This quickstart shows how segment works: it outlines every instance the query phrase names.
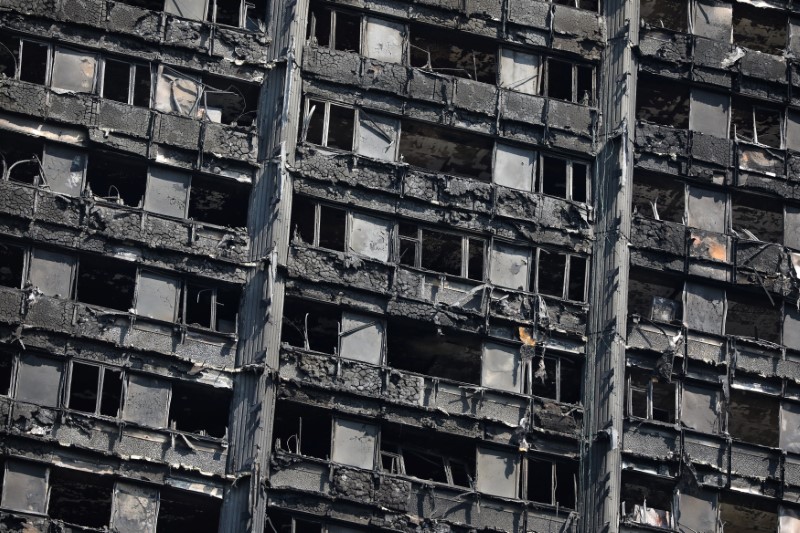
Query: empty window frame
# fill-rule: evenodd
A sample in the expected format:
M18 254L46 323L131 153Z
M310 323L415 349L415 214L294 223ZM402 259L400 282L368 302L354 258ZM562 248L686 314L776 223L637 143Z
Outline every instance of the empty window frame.
M190 281L186 281L183 289L184 299L181 317L183 323L189 326L197 326L223 333L233 334L237 332L237 326L240 294L241 290L233 286L213 286Z
M661 273L642 269L631 268L629 276L628 293L628 314L638 316L651 321L671 323L682 320L682 303L683 283L665 276Z
M410 27L409 52L411 66L434 72L473 80L494 85L497 83L497 48L493 41L459 31L445 30L439 27L415 24Z
M317 4L311 4L309 20L308 39L319 46L338 50L358 53L361 49L361 16L356 14L331 8Z
M666 78L656 76L643 73L638 73L636 97L636 116L638 120L681 129L689 128L690 98L690 91L688 85L677 84Z
M535 284L531 281L536 293L582 302L586 299L588 268L587 258L574 255L568 255L540 248L536 250L537 256L537 264Z
M734 96L731 107L732 126L730 134L732 138L738 139L778 149L783 148L784 114L782 110L768 105L764 105L750 99Z
M6 132L0 132L0 156L2 156L3 170L3 179L15 182L33 185L39 185L41 178L41 160L43 153L43 143L40 138Z
M657 377L647 372L635 369L630 369L627 376L626 406L628 415L639 418L669 423L674 423L676 419L676 404L677 400L675 383L666 383L659 381Z
M769 296L763 292L751 294L727 291L726 306L725 334L730 335L753 338L779 344L781 340L781 305L775 298L771 303Z
M538 397L549 399L564 403L576 404L580 402L583 376L581 363L568 358L554 355L538 355L531 360L530 386L530 393Z
M542 457L528 457L525 462L526 466L525 474L527 478L526 489L526 499L534 502L556 506L560 508L572 509L576 508L578 486L578 461L556 460L546 459Z
M783 533L792 533L792 529L784 529L782 520L779 525L778 509L775 500L755 497L750 494L738 493L733 490L720 493L718 524L724 524L725 533L770 533L777 530ZM785 524L790 527L795 524Z
M599 0L552 0L553 3L556 4L568 6L591 11L597 12L599 8Z
M772 198L736 193L731 193L731 220L733 232L742 239L755 240L762 242L771 242L780 244L784 243L783 232L783 223L784 215L781 203L777 202Z
M744 2L734 2L732 11L733 43L738 45L764 53L782 56L787 46L788 28L788 18L785 10L752 5Z
M0 243L0 286L8 287L17 289L21 289L26 265L26 249L4 243Z
M181 381L172 381L171 386L171 393L169 409L169 425L171 429L220 439L226 437L231 399L231 391L227 389Z
M93 414L117 418L120 413L123 381L122 374L120 370L96 364L74 361L70 364L70 377L69 392L67 400L67 407L74 410Z
M159 491L158 514L156 532L171 532L216 533L219 529L219 525L222 503L221 499L197 493L163 487Z
M389 220L318 203L300 195L293 198L291 224L293 241L340 252L347 251L384 262L389 261L391 248L393 223Z
M449 275L482 281L484 277L485 239L435 230L410 223L400 222L398 226L398 262L403 265L424 269Z
M447 447L434 445L429 438L421 438L418 434L401 430L392 431L384 429L381 434L381 467L384 472L414 477L418 479L467 488L472 488L475 476L474 469L474 448L471 443L449 438Z
M310 143L326 147L350 151L353 147L355 119L355 109L325 101L309 98L305 100L304 119L302 131L303 140Z
M447 332L431 325L421 325L416 321L397 320L388 322L386 339L387 345L387 365L393 368L458 382L479 385L481 381L481 366L482 344L478 337L458 331Z
M100 90L101 97L122 103L149 108L151 92L151 69L149 64L137 64L108 58L103 61L102 82Z
M541 155L539 167L540 171L540 192L545 194L579 202L586 202L589 188L590 176L589 166L585 163L545 155Z
M594 70L592 66L573 63L568 61L547 58L546 65L546 95L552 98L587 105L593 105L595 92L594 83Z
M276 405L273 427L274 450L281 450L300 455L322 459L329 459L331 451L332 418L329 412L292 402L279 400Z
M89 528L105 528L109 523L111 517L112 497L114 481L108 476L88 475L84 472L62 468L50 467L48 482L49 490L48 507L48 516L53 519L62 521L66 523Z
M166 0L163 4L164 11L184 18L201 21L205 20L209 22L243 28L252 31L265 31L266 4L265 0L208 0L204 1L182 0Z
M492 155L494 148L494 143L489 137L465 131L412 120L403 120L399 146L399 159L412 166L431 171L470 177L488 183L492 181Z
M50 71L49 67L53 51L51 46L46 43L24 39L13 39L17 44L18 48L14 51L17 59L16 70L16 78L22 81L43 85L47 85L50 80Z
M89 305L99 306L126 312L132 307L134 294L136 274L136 265L132 262L108 259L103 257L84 255L79 258L76 292L76 300Z

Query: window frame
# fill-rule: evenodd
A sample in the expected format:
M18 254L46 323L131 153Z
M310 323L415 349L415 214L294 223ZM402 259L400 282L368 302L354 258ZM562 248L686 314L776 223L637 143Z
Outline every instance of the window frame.
M101 56L100 61L98 81L98 88L96 92L101 98L105 99L126 105L145 108L134 103L135 98L136 78L136 74L137 68L146 68L150 75L149 92L148 92L146 109L152 109L153 89L153 71L152 64L146 63L131 62L126 59L121 59L114 57L107 57ZM110 61L127 64L129 70L128 81L128 94L126 102L120 102L117 100L110 99L105 96L106 86L106 64Z
M626 389L625 408L627 416L642 420L646 420L658 423L673 424L677 423L680 418L679 414L680 404L680 392L676 382L672 382L665 385L671 390L672 404L672 422L661 421L654 417L654 383L659 382L648 375L647 370L635 367L628 367L626 370ZM645 393L646 403L646 416L643 418L635 414L633 407L633 392ZM634 374L638 374L647 379L647 384L644 388L633 383Z
M398 265L424 270L446 276L482 283L486 281L488 261L487 262L488 239L478 236L434 228L411 221L412 222L396 222L394 232L396 236L394 248L397 253L392 256ZM460 275L449 274L426 269L422 265L423 239L423 231L458 236L461 240L461 258ZM483 243L483 270L478 279L469 276L470 241L479 241ZM412 242L415 248L415 258L414 265L402 263L400 254L401 246L401 241ZM400 234L400 224L407 224L416 226L417 233L416 237L405 236Z
M71 359L66 370L66 384L63 388L64 390L63 407L73 412L99 417L112 420L119 420L122 415L122 411L125 398L124 393L124 382L126 378L126 373L123 368L119 368L93 361L75 359ZM83 411L70 406L70 400L71 390L74 372L74 366L76 363L86 366L98 367L98 374L95 405L94 412ZM101 413L102 407L102 398L105 379L107 372L116 372L120 374L120 397L116 416L105 415Z

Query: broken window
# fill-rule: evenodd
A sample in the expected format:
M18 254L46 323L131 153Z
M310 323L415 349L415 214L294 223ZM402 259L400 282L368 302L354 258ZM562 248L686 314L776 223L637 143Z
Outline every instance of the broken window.
M689 122L689 130L722 138L727 138L730 106L730 98L728 94L709 91L693 87L691 91L691 100Z
M0 74L8 78L16 78L20 55L20 39L13 36L2 36L0 39Z
M114 488L112 513L110 526L110 530L121 533L128 533L141 532L152 533L156 531L156 524L158 509L159 494L155 487L117 481Z
M342 314L339 354L344 358L378 365L382 362L385 328L383 321L372 316L355 313L345 310Z
M735 193L731 194L731 214L733 231L742 238L766 242L783 243L783 212L780 206L776 206L774 200L764 197Z
M165 65L160 65L158 69L154 99L154 110L188 116L196 116L202 90L199 76L181 73Z
M37 288L43 295L63 298L71 298L74 271L76 263L75 258L65 254L39 249L33 249L31 254L28 277L28 283L32 286Z
M420 122L405 120L402 124L402 131L399 148L401 161L431 171L471 177L487 183L491 181L493 142L487 137L450 128L442 127Z
M250 184L224 178L196 175L191 178L191 192L189 196L188 211L188 217L193 220L224 227L246 227L250 189Z
M639 216L678 223L683 223L685 215L685 186L671 178L635 170L633 182L633 198L632 203L634 216Z
M122 395L122 371L103 366L73 361L71 367L69 393L67 406L71 409L88 413L116 418L119 414Z
M286 401L277 401L273 429L274 449L283 450L300 455L308 456L322 459L329 459L331 450L331 441L332 419L328 412L311 408L307 406Z
M320 304L312 301L289 298L284 302L281 342L300 348L330 354L335 353L338 345L340 310L333 306Z
M681 399L681 424L689 428L706 433L721 433L720 417L721 409L720 391L699 385L684 383L682 388Z
M643 21L654 28L670 29L675 31L684 32L687 30L688 13L688 2L684 0L642 0L640 3L640 15Z
M388 324L387 345L387 364L393 368L465 383L479 384L481 379L481 354L482 346L479 338L458 332L444 332L433 326L422 326L415 322L399 320Z
M302 132L302 138L307 142L317 145L349 151L353 149L353 138L355 119L355 109L315 99L306 99Z
M242 82L237 80L204 74L202 78L202 92L198 105L198 116L211 122L249 127L253 125L257 112L258 101L260 96L260 88L258 84Z
M191 178L189 174L164 167L150 166L148 172L148 177L144 203L144 210L151 212L183 219L187 217L187 209L189 189L189 185Z
M5 396L9 396L11 392L11 386L14 367L14 355L3 350L0 353L0 395Z
M147 178L147 165L137 158L127 157L121 154L102 151L93 151L88 160L86 175L87 190L96 197L121 205L138 208L142 208Z
M231 396L230 390L206 385L200 385L183 381L173 381L171 385L171 396L169 408L169 427L183 432L195 433L216 438L225 438L227 430Z
M169 407L170 385L167 381L141 374L129 373L127 377L127 384L125 388L125 396L122 413L123 420L151 427L166 428L168 424L167 416Z
M311 5L309 21L309 39L319 46L327 47L332 49L359 53L361 49L360 39L361 35L361 17L358 15L317 5Z
M667 79L639 72L636 97L636 116L638 120L681 129L686 129L689 125L689 87L671 82Z
M16 377L14 398L18 401L26 402L47 407L55 408L59 407L61 377L63 369L63 362L56 360L27 353L20 356Z
M588 65L581 65L570 62L548 58L547 62L546 95L552 98L588 105L592 105L594 92L593 81L593 68Z
M477 451L477 480L476 489L481 492L505 498L517 498L520 472L519 454L497 449L486 448L478 446Z
M332 462L372 470L374 466L378 430L377 426L353 420L334 418Z
M552 0L554 4L564 5L581 9L598 12L599 6L599 0Z
M549 195L581 202L586 202L589 176L588 168L586 164L548 156L542 155L539 167L541 171L540 183L542 193Z
M670 528L672 524L673 488L669 481L636 473L623 472L622 479L621 504L621 512L623 519L627 522L642 524L665 528Z
M84 93L93 93L95 88L97 65L97 55L60 48L56 48L54 55L51 83L51 87L55 90Z
M405 34L405 25L401 23L373 17L365 17L364 22L364 41L362 49L362 55L374 59L387 62L398 63L403 63L404 40Z
M761 292L754 295L747 294L729 293L727 297L727 312L725 326L725 334L744 337L749 337L779 344L781 340L780 326L781 322L781 310L779 302L772 301L768 294Z
M184 307L182 311L182 321L187 325L211 329L221 333L236 333L240 295L240 290L234 287L201 285L187 280L184 286Z
M516 346L497 343L488 341L483 343L482 352L481 377L481 386L518 393L522 391L522 382L520 352L520 348Z
M743 389L731 387L728 409L728 419L727 430L732 437L747 442L776 448L779 444L779 414L780 404L776 398Z
M687 282L685 286L683 307L684 315L684 321L689 329L719 335L723 335L723 325L725 306L725 290L691 282Z
M80 196L83 189L84 178L87 160L86 153L66 145L46 143L41 163L41 169L45 184L54 192L74 196Z
M0 243L0 286L10 287L18 289L22 287L23 274L25 263L25 250L19 247Z
M726 43L730 42L731 34L732 12L731 3L715 0L696 0L694 6L694 15L692 28L695 35Z
M167 13L194 20L201 21L206 20L210 22L243 28L252 31L265 31L266 5L265 0L205 0L201 1L185 0L166 0L163 4L163 10ZM150 9L160 9L160 6L149 6Z
M50 60L51 47L47 44L23 39L21 45L18 71L20 80L43 85L47 83L48 79L48 68Z
M782 137L783 112L779 108L755 103L751 100L736 96L732 100L732 119L731 138L738 139L779 149L783 147Z
M777 530L778 523L778 517L776 502L755 497L751 494L737 494L733 491L727 491L720 494L719 511L719 521L724 525L724 533L771 533ZM781 529L781 533L792 533L791 530L785 531Z
M418 226L414 224L402 222L398 224L399 258L400 264L446 274L480 281L484 280L484 253L485 243L483 239L434 230Z
M496 45L488 40L461 32L444 30L439 27L414 24L410 31L410 62L412 67L473 80L494 85L497 83L497 52Z
M160 491L159 500L157 526L156 532L164 532L216 533L218 531L221 508L221 499L195 493L162 487Z
M471 488L475 476L474 472L475 448L470 440L450 437L445 444L416 429L403 426L386 426L381 430L381 467L384 472L409 476L422 480L469 488Z
M82 303L104 307L126 312L132 308L136 274L136 268L134 264L126 261L112 260L95 256L83 255L80 259L77 281L76 299Z
M52 467L49 474L49 490L48 515L53 519L62 521L69 524L91 528L105 528L109 523L111 515L113 481L110 477L94 475L88 475L84 472Z
M787 32L788 21L786 13L782 10L759 4L758 6L745 2L733 2L732 15L733 42L737 45L764 53L782 56L787 45Z
M46 510L48 468L43 464L24 461L8 460L5 463L5 470L3 478L2 503L3 508L17 511L44 514Z
M670 323L680 321L682 314L681 304L683 288L683 284L664 275L660 272L657 273L641 269L632 268L629 275L628 292L628 315L635 314L653 321Z
M568 509L576 509L578 485L577 479L578 475L578 463L574 461L558 461L541 458L529 457L526 462L527 466L527 500Z
M357 154L387 161L395 161L398 147L399 120L391 117L366 112L360 108L358 115Z
M524 191L537 191L536 172L537 152L527 148L504 144L497 142L495 148L493 171L493 180L496 184Z
M337 251L344 251L347 234L347 224L348 212L345 210L313 202L303 197L296 196L293 201L291 226L294 228L293 239L315 246ZM370 240L363 235L357 235L354 239L356 247L363 245L368 249ZM376 242L376 247L381 248L380 244ZM360 226L359 234L364 226ZM376 249L376 254L381 252ZM365 224L369 223L365 219Z
M141 107L150 107L151 80L151 70L149 65L135 64L106 58L103 62L103 73L101 94L103 98Z
M547 355L547 356L538 355L531 360L532 377L530 386L532 394L538 397L550 399L565 403L579 403L581 395L582 375L582 365L565 357Z
M627 408L628 414L635 417L669 423L674 423L676 419L676 388L674 383L666 383L659 381L658 377L650 373L634 369L630 369L628 373Z
M40 182L41 165L40 165L43 152L43 143L40 138L0 132L0 158L3 164L4 178L14 182L24 183L37 186Z
M540 91L541 77L540 71L541 67L540 56L533 54L504 47L502 47L500 53L500 71L499 75L500 83L500 87L524 93L537 95Z

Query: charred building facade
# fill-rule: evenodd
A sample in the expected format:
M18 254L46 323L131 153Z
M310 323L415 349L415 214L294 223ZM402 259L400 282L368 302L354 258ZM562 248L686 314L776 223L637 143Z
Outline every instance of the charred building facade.
M791 1L767 0L204 0L0 0L0 530L31 531L342 533L367 532L800 532L800 99L800 11Z

